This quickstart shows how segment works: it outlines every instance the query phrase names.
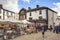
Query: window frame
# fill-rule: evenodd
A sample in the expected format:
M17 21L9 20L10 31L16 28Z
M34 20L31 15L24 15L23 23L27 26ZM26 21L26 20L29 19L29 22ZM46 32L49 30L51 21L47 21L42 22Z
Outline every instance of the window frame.
M32 16L31 12L30 11L30 16Z
M39 14L42 14L42 10L41 11L40 9Z
M0 15L1 13L1 7L0 9Z
M39 16L39 20L43 20L43 17L41 16Z
M0 18L1 20L1 15Z
M32 17L29 17L29 20L32 20Z

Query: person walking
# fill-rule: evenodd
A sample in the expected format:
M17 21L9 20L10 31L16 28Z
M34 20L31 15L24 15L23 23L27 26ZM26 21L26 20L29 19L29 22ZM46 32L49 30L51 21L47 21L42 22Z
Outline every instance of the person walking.
M42 36L44 39L45 32L44 25L42 28Z
M20 34L20 27L18 26L16 30L18 37Z
M36 30L36 33L38 33L38 26L35 26Z
M59 34L60 32L60 23L59 25Z
M49 28L50 32L51 32L53 28L52 29L52 25L50 25L50 30Z
M53 32L56 32L58 35L59 27L57 26L55 26Z

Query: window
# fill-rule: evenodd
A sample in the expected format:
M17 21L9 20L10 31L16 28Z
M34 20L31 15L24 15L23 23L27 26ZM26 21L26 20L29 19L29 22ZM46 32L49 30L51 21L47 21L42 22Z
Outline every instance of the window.
M3 9L1 9L1 13L3 13Z
M32 20L32 17L30 17L29 20Z
M0 18L1 20L1 15Z
M5 13L4 9L3 12L4 13Z
M39 14L42 14L42 10L40 10Z
M1 13L1 8L0 10L0 15Z
M31 13L30 11L30 15L31 17Z
M8 15L8 10L7 12L7 17Z
M13 12L12 15L13 16L15 16Z
M12 17L12 13L11 11L11 15Z
M8 16L11 16L11 12L7 13L10 15Z
M11 12L7 12L7 16L11 16Z
M6 10L4 14L7 15L7 11Z
M8 10L7 12L7 16L9 19L10 16Z
M41 17L40 15L39 20L42 20L42 16Z

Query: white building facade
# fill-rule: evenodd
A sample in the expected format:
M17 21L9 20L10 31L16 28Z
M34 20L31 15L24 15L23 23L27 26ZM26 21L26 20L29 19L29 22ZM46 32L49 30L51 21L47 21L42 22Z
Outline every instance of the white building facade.
M57 20L57 12L53 11L53 10L47 7L39 7L39 5L37 5L37 7L33 9L31 9L29 6L28 10L27 10L23 8L23 9L20 10L20 12L19 12L19 18L21 20L21 19L23 20L26 19L26 20L38 20L38 21L41 21L41 20L47 20L45 21L46 22L47 27L49 27L51 25L54 26L55 23L56 23L56 20ZM22 19L22 15L24 19ZM23 11L24 11L24 12ZM24 17L25 17L25 18Z
M7 19L11 20L15 20L15 12L10 11L3 8L1 4L0 6L0 20L9 20Z

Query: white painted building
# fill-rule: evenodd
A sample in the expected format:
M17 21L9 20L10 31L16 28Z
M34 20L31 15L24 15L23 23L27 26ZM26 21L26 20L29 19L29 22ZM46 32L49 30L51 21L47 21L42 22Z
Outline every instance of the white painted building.
M43 17L41 18L46 19L46 9L41 10L31 11L31 14L28 10L27 14L26 12L27 20L29 20L29 18L33 18L31 19L36 20L40 18L38 17ZM40 14L40 12L41 12L41 13Z
M15 20L15 12L13 12L3 8L1 4L0 7L0 19L3 20L9 20L7 19L11 20ZM17 16L16 15L16 17L17 17Z
M32 9L29 7L28 6L28 10L27 10L23 8L20 10L19 15L19 19L22 20L26 19L27 20L37 20L41 21L42 20L46 20L46 23L49 28L50 25L54 26L55 22L56 24L57 16L57 12L56 12L53 10L47 7L39 7L39 5L37 5L36 8Z

